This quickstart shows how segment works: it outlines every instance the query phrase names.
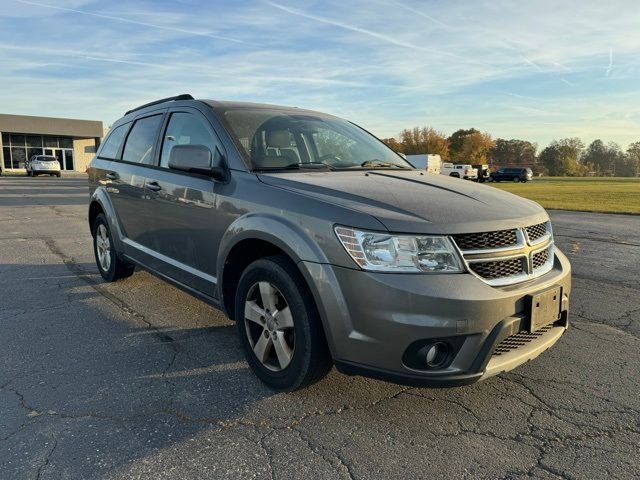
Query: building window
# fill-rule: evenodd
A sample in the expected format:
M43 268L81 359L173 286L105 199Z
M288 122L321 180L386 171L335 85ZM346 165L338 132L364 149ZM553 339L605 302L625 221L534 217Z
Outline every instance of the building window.
M17 146L24 147L25 145L25 135L19 134L12 134L11 137L11 146L13 147Z
M73 148L73 142L72 138L66 137L58 137L58 141L60 149L61 148Z
M47 148L58 148L58 138L56 137L44 137L44 147Z
M42 149L43 145L43 140L42 136L35 136L27 135L26 137L26 141L27 147L39 148Z
M17 133L7 134L2 133L4 165L4 169L21 169L25 168L25 161L35 155L51 155L57 157L63 170L74 170L73 138L69 137L44 137L40 135L33 135Z
M10 169L12 168L11 163L11 153L10 148L9 146L5 146L4 148L3 146L4 167L6 169Z
M26 149L23 147L17 147L11 146L11 153L13 168L25 168L26 154ZM13 141L12 144L13 146Z

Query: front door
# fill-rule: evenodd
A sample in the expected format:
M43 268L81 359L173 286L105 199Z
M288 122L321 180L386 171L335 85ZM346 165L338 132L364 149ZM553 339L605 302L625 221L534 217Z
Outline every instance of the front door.
M220 142L205 118L198 112L194 110L172 112L161 140L160 169L154 169L149 173L145 189L151 201L147 211L148 228L151 241L151 248L157 253L154 268L186 285L210 296L215 296L216 275L217 235L215 181L200 175L194 175L169 169L169 156L173 146L187 144L207 146L213 153L223 151Z

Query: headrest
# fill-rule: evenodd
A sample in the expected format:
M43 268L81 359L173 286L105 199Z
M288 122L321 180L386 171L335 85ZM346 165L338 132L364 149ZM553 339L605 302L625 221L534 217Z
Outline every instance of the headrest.
M266 138L267 146L274 148L285 148L290 146L291 142L291 135L289 131L285 130L275 130L267 132Z

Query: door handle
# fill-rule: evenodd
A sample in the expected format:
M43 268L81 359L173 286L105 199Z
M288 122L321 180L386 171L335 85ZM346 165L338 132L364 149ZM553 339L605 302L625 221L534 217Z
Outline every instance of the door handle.
M148 188L153 191L157 191L161 190L162 187L155 181L151 181L146 184L147 188Z
M118 174L114 172L109 172L105 174L108 179L115 180L118 178Z

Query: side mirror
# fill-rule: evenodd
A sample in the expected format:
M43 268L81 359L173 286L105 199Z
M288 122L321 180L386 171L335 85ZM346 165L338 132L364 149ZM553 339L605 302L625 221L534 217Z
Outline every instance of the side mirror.
M215 157L209 148L203 145L176 145L171 150L169 158L169 168L171 169L206 175L220 180L226 178L226 171L224 157L220 151L216 148Z

